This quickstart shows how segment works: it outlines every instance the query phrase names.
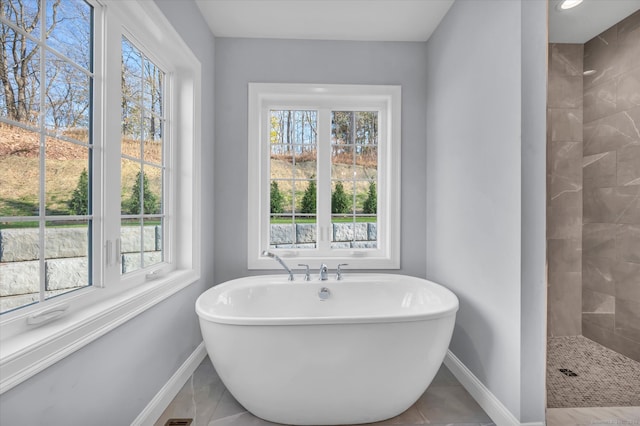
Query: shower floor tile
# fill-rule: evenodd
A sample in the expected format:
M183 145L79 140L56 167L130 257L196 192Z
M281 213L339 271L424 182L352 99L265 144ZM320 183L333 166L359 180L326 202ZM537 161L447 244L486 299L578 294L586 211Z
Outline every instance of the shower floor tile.
M640 407L640 363L626 357L582 336L566 336L548 338L547 375L547 408L582 407Z
M272 426L276 424L255 417L237 402L224 386L207 356L157 421L154 426L164 426L169 418L193 418L192 426ZM396 417L389 420L368 424L372 426L403 425L405 426L428 424L432 426L446 425L451 426L495 426L489 417L471 397L447 368L443 365L424 395L408 410Z

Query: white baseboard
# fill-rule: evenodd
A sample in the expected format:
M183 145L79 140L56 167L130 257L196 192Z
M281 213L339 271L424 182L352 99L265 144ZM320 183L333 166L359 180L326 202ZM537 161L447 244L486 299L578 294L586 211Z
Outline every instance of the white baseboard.
M539 422L521 423L495 396L450 350L448 350L444 362L446 366L481 407L489 416L497 426L544 426L545 422Z
M201 343L160 390L132 423L132 426L140 426L153 425L160 416L175 397L189 378L204 359L207 354L204 342Z

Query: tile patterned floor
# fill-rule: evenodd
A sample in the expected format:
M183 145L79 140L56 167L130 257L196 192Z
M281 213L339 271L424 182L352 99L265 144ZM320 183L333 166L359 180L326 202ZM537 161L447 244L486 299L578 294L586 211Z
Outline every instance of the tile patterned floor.
M267 426L275 424L255 417L244 409L231 395L222 383L207 356L155 424L155 426L164 426L169 418L194 418L192 426ZM407 426L428 424L432 426L496 426L487 415L461 385L446 367L442 366L431 385L414 405L397 417L381 422L370 424L372 426L403 425Z
M640 363L634 361L582 336L568 336L548 338L547 377L547 404L548 408L573 407L617 407L634 406L640 410ZM577 376L568 376L560 372L559 369L567 369L575 372Z

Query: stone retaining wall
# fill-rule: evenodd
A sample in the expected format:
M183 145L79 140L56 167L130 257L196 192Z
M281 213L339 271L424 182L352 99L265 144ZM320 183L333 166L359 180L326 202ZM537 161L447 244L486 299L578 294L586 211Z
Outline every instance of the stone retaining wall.
M0 298L39 293L39 278L40 270L38 261L40 248L38 229L2 229L0 233ZM45 266L45 290L52 291L70 289L87 286L88 259L88 247L87 228L55 228L46 230ZM145 253L144 254L145 263L156 263L162 261L162 230L160 226L146 226L141 234L139 227L123 227L121 233L122 271L125 273L139 268L141 263L139 251L143 240Z
M377 223L332 223L332 248L373 248L377 247ZM316 237L316 224L271 224L271 248L311 248L315 247Z
M40 248L38 229L2 229L0 233L0 298L5 298L1 302L4 312L8 300L18 297L33 297L40 292L39 285L40 264L38 260ZM88 248L87 228L55 228L46 230L45 267L45 288L47 292L56 292L87 286ZM139 227L123 227L121 233L122 267L124 273L140 268L141 259L138 251L143 239L145 263L157 263L162 261L162 230L160 226L148 226L143 229L142 236ZM332 228L332 248L377 248L377 223L333 223ZM315 224L271 224L271 248L314 248L317 236Z

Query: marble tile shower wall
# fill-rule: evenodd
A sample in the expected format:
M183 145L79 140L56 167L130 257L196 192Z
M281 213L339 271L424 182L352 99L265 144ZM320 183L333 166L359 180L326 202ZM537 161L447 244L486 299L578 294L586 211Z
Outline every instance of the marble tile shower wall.
M640 362L640 10L584 44L584 70L595 70L594 74L584 77L583 120L583 157L582 296L582 335Z
M582 296L581 284L582 266L581 250L582 246L582 214L583 100L583 45L575 44L551 44L549 49L548 111L547 152L547 214L548 270L548 336L572 336L581 334Z

